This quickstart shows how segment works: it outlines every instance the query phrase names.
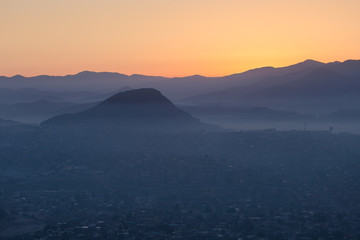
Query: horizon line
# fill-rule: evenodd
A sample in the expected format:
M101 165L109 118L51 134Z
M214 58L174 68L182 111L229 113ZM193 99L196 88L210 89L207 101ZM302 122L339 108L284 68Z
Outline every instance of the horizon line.
M83 73L107 73L123 75L129 77L135 76L156 77L172 79L177 78L184 78L197 76L201 77L210 78L218 78L230 76L238 74L242 74L251 71L264 68L270 68L279 69L294 66L302 63L309 62L317 62L326 65L326 64L337 63L344 63L348 61L360 61L360 59L349 59L342 61L337 61L323 62L311 59L306 59L306 60L298 62L293 64L277 67L272 66L268 65L260 67L252 68L241 72L237 72L226 75L218 76L207 76L199 74L186 75L182 76L176 76L170 77L159 75L151 75L135 73L131 74L125 74L120 72L112 71L99 71L85 70L81 71L71 74L59 75L55 75L43 74L28 76L20 74L16 74L11 76L1 75L0 77L4 77L9 78L17 77L31 78L44 76L51 77L61 77L74 76Z

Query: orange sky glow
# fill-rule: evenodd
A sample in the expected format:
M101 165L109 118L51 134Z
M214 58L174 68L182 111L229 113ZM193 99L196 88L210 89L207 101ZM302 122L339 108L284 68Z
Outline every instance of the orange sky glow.
M273 66L278 67L292 64L308 59L312 59L325 62L360 58L360 0L184 0L178 1L166 0L0 0L0 75L11 76L17 74L31 76L43 74L54 75L73 74L84 70L120 72L126 74L137 74L171 76L184 76L198 74L209 76L222 76L264 66Z

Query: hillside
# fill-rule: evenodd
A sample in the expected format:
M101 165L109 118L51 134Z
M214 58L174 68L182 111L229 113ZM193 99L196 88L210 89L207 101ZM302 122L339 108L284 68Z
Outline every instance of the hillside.
M78 113L59 115L43 122L42 125L81 125L88 124L98 126L111 126L129 129L170 129L195 128L200 128L205 126L198 120L194 118L189 114L179 109L169 100L158 91L154 89L137 89L119 93L107 99L96 106L87 110Z

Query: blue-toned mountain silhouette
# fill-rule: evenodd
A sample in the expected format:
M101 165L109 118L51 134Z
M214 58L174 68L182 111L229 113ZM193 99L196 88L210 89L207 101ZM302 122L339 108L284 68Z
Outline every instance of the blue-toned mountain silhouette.
M159 90L175 103L182 105L253 107L263 107L282 110L318 114L327 113L342 109L358 108L360 101L360 60L349 60L342 62L323 63L312 60L307 60L290 66L277 68L271 67L266 67L254 69L244 72L222 77L207 77L196 75L192 76L171 78L154 76L134 75L126 75L117 73L95 72L86 71L74 75L60 76L44 76L24 77L19 75L11 77L0 77L0 104L10 104L34 102L44 100L53 102L82 103L102 101L113 94L114 89L123 89L154 88Z
M79 126L83 125L108 126L118 127L128 129L176 129L199 129L206 126L189 114L179 109L169 100L160 93L160 91L150 88L143 88L119 93L107 99L96 106L87 110L78 113L59 115L43 122L42 125L75 125Z
M283 68L270 68L260 69L256 71L258 76L262 71L266 77L259 80L253 78L253 82L246 85L235 86L212 92L191 97L183 100L183 102L194 104L208 105L239 106L260 106L278 109L306 112L329 112L337 109L356 108L360 102L360 61L350 60L341 63L336 62L325 64L314 61L308 60L299 64Z

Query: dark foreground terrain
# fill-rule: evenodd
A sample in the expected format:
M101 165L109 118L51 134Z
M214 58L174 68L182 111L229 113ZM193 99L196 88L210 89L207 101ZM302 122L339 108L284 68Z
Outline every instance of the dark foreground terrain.
M360 239L360 136L347 134L334 134L330 132L266 130L262 131L169 133L154 132L138 133L106 129L81 128L73 129L15 125L0 128L0 239L197 239Z

